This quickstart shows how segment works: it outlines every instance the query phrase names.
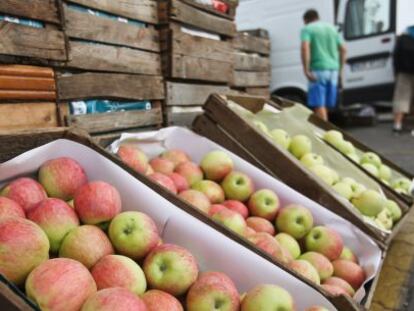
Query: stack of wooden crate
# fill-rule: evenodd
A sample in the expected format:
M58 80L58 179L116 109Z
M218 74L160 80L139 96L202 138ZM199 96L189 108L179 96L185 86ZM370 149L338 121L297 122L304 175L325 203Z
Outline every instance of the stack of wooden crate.
M234 40L234 46L236 50L234 56L234 68L232 80L232 88L249 94L270 97L270 89L271 69L269 56L271 47L269 37L267 31L260 29L255 30L238 32L238 33Z
M59 107L67 125L76 125L99 137L115 135L120 131L129 130L145 127L158 127L162 125L162 106L161 102L164 98L164 89L161 69L159 32L156 28L158 23L157 0L140 0L125 2L114 0L99 1L95 0L64 0L62 4L62 14L65 25L64 31L68 41L68 61L61 66L57 75L57 83ZM126 103L147 108L127 111L121 111L111 110L107 112L84 114L74 114L74 109L69 109L71 105L103 100L108 100L112 106Z
M67 55L57 2L49 0L34 0L30 1L24 0L1 0L0 5L0 130L36 128L41 127L54 127L59 125L56 104L56 91L54 73L51 67L58 62L66 61ZM23 66L18 64L25 64L31 66ZM30 65L41 65L35 67Z
M217 92L228 92L233 70L233 47L232 40L236 33L236 26L234 20L237 1L223 0L219 1L179 0L161 0L159 4L159 18L162 25L161 36L162 63L165 82L166 97L164 113L166 124L189 125L197 114L202 112L201 108L209 94Z

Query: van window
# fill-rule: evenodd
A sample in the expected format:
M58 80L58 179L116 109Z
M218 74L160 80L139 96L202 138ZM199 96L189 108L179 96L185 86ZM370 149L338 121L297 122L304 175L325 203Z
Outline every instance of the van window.
M346 13L345 30L345 38L349 40L372 36L388 32L391 27L391 0L349 0Z

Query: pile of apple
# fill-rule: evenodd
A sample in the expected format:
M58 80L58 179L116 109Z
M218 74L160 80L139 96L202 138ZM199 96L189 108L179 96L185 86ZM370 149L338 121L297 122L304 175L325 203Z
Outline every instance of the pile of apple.
M34 301L41 310L60 311L180 311L187 310L226 311L295 310L294 302L290 294L282 288L271 284L258 285L250 291L240 296L232 280L224 273L211 271L200 273L196 258L186 249L177 245L163 243L153 220L146 214L136 211L121 212L122 206L120 194L112 185L102 181L89 181L82 167L71 158L58 158L46 162L40 168L37 181L28 177L20 177L6 185L0 193L0 273L19 287L24 287L28 298ZM326 310L319 307L313 307L308 310Z
M398 192L407 195L411 195L411 186L412 182L407 178L403 177L397 178L393 178L393 174L391 169L387 165L383 164L381 158L376 154L372 152L366 152L360 158L357 154L355 148L351 142L345 140L340 132L333 130L324 133L323 139L334 147L343 154L355 162L360 164L363 168L374 176L380 179L384 183L390 186Z
M305 135L298 135L291 137L284 129L274 129L269 131L265 124L256 120L253 125L275 143L287 150L295 157L312 173L334 189L340 195L351 202L362 215L367 222L383 230L390 230L402 215L401 209L395 201L387 199L377 191L368 189L362 184L349 177L340 177L336 171L325 164L322 156L312 152L312 141ZM335 131L329 131L324 134L324 139L346 153L350 158L355 159L358 157L352 144L343 139L342 133ZM368 154L362 159L366 166L375 166L369 162L372 155ZM382 166L382 171L390 170L387 166Z
M334 229L323 226L314 226L313 214L308 209L296 203L281 207L278 195L270 189L255 189L253 180L244 173L234 170L234 164L228 154L222 151L212 151L205 155L198 166L185 152L175 149L166 151L150 161L142 150L133 145L125 144L119 148L118 154L125 163L138 172L145 173L155 181L180 197L188 203L231 230L246 238L260 249L306 278L322 286L333 295L343 295L353 296L356 290L362 285L366 278L365 272L358 264L358 260L351 250L345 246L341 237Z

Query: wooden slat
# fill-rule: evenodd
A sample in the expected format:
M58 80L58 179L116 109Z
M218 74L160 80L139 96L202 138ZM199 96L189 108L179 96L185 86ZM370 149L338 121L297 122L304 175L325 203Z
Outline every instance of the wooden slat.
M205 102L210 94L215 93L227 94L230 90L228 86L207 85L199 84L178 83L174 82L166 82L166 106L202 106Z
M211 4L207 4L199 3L193 0L180 0L183 2L194 7L205 11L212 14L232 20L234 19L235 11L235 7L238 5L233 3L235 2L229 1L222 1L225 2L229 7L229 12L227 13L223 13L214 9Z
M0 101L17 100L55 100L56 98L56 93L53 91L32 91L12 90L0 90Z
M198 106L196 107L181 107L177 109L177 107L168 107L167 112L167 123L168 125L172 125L190 127L193 122L195 118L203 113L202 108Z
M270 84L270 73L268 72L258 72L238 71L234 71L232 85L236 87L250 87L269 86Z
M216 82L220 82L226 84L231 80L233 69L231 63L219 61L200 58L188 56L176 55L172 55L172 60L171 77L175 78Z
M232 37L236 34L236 25L232 21L204 12L189 5L181 2L178 0L172 0L171 7L170 18L176 21L199 28L199 29L208 31L225 36Z
M0 2L0 12L16 16L20 16L31 19L39 20L52 23L60 23L57 6L55 0L2 0Z
M270 97L270 92L269 87L249 87L251 88L246 88L246 93L247 93L251 95L255 95L262 96L268 98Z
M66 27L66 33L68 37L99 42L113 44L121 45L152 51L160 51L159 40L159 33L151 26L147 28L142 28L129 24L106 18L99 17L82 12L77 11L66 6L64 6L64 12Z
M85 73L68 76L58 76L57 80L58 90L58 97L60 101L90 98L114 98L140 100L164 99L164 89L162 77L154 76L133 75L121 74L95 73Z
M61 61L66 60L66 53L64 37L62 32L48 28L40 29L2 21L0 23L0 54L4 54L40 58L50 60L57 60Z
M154 108L154 109L143 111L133 111L113 112L98 114L81 115L68 117L69 125L75 125L91 133L99 133L113 131L130 128L142 127L154 125L163 123L162 122L161 108Z
M234 56L235 61L234 68L235 70L248 71L270 71L270 61L268 57L263 57L256 54L239 53L235 53Z
M265 55L269 55L270 53L270 40L265 38L256 37L245 33L239 32L235 38L234 39L234 44L235 48L241 51L249 52L253 53L257 53Z
M161 75L161 60L159 54L134 49L98 44L90 44L82 42L71 41L70 44L69 60L67 64L68 67L88 70L117 72L124 73L130 73L154 75Z
M108 12L117 15L153 24L158 24L157 5L157 1L153 0L121 0L123 1L115 0L67 0L70 2L76 3L84 6Z
M54 78L54 72L52 68L46 67L29 66L21 65L0 65L0 75L28 77L37 77L50 78Z
M58 126L57 111L56 103L19 103L17 104L0 104L0 129L25 129L32 128L53 127Z
M53 78L26 77L10 76L4 76L0 75L0 90L24 90L55 91L55 82Z

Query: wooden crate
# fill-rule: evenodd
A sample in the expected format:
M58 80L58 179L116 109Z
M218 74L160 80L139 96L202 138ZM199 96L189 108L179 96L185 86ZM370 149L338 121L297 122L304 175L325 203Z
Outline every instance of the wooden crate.
M55 61L65 61L67 58L64 35L61 29L61 21L59 15L57 3L53 0L2 0L0 3L0 15L4 15L32 20L43 23L44 28L37 28L7 21L0 21L0 61L5 62L16 62L37 63L45 63Z
M181 23L170 22L169 27L162 30L161 38L163 69L164 76L173 79L182 79L196 81L204 81L217 83L228 84L232 76L233 66L233 47L230 40L224 38L219 40L211 39L188 33Z
M71 0L63 3L63 14L65 22L65 34L68 38L68 61L64 67L86 70L153 75L161 75L159 32L154 26L158 23L157 8L156 0L135 0L127 3L114 0L101 1L93 0ZM137 25L102 16L96 16L80 10L73 4L82 6L110 14L141 23L141 25Z

